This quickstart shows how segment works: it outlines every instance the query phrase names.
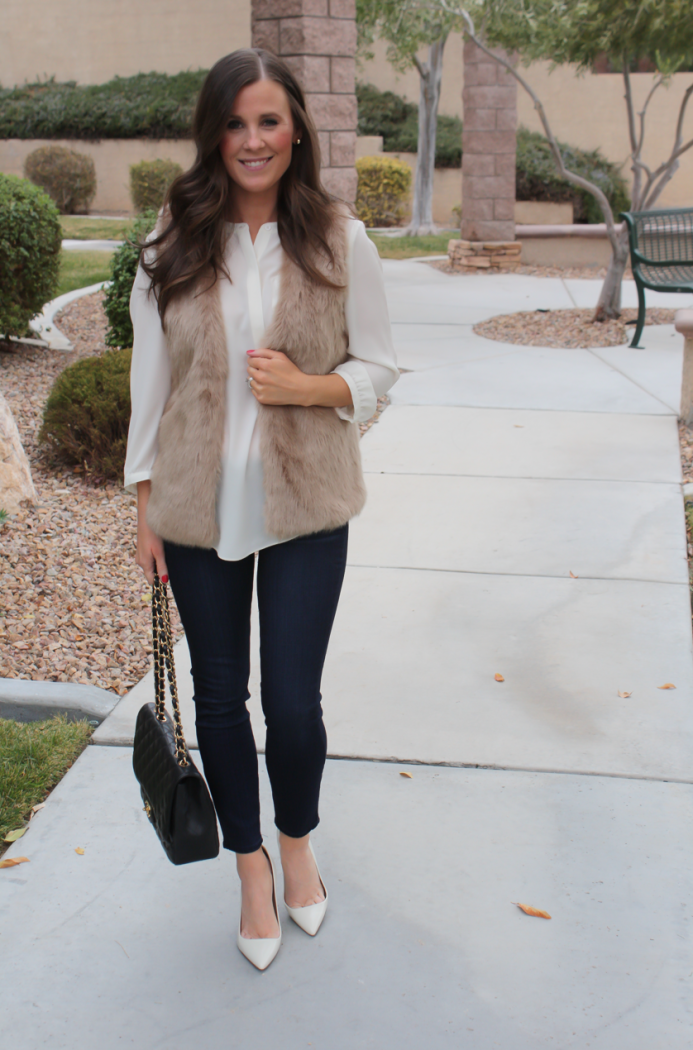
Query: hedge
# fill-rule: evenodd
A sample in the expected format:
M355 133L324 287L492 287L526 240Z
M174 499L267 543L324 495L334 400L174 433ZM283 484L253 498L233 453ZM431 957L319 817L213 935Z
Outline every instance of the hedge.
M113 254L111 264L111 282L105 294L104 309L109 323L104 340L107 346L120 348L133 346L133 331L129 308L130 297L140 258L140 245L154 228L157 220L157 212L149 211L138 217L133 226L131 235Z
M97 182L94 161L90 156L57 145L38 147L26 157L24 164L24 175L45 191L55 203L62 214L87 214L91 203L95 195Z
M402 217L405 202L411 186L412 170L407 164L397 158L377 155L356 160L358 183L356 203L356 211L359 218L368 227L381 227L397 225Z
M130 415L130 381L131 349L106 351L103 355L84 358L67 367L56 379L46 403L39 440L48 447L50 459L70 465L83 465L98 478L117 478L121 476L124 464Z
M374 85L359 83L356 88L358 107L358 135L383 135L383 151L417 153L418 144L418 106L389 91L380 92ZM462 123L459 118L438 114L435 167L460 167L462 152L461 140L462 134Z
M517 134L516 199L520 201L534 200L573 203L575 223L600 223L604 221L601 209L592 195L564 180L558 175L549 143L542 134L520 127ZM567 167L576 173L596 183L608 198L615 216L629 209L630 203L627 183L621 174L618 166L607 161L598 149L593 151L584 151L559 141L558 144Z
M55 294L58 285L62 230L56 206L45 192L27 180L14 176L0 174L0 335L26 336L28 323Z
M88 140L130 138L174 139L189 137L193 112L197 96L207 71L200 70L172 75L157 73L143 73L127 78L119 77L100 85L79 85L73 81L61 83L51 80L0 90L0 138L37 139L84 139Z

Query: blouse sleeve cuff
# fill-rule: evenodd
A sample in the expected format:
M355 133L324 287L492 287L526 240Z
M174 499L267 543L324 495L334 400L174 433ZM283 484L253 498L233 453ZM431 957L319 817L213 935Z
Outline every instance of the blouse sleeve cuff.
M377 397L370 376L362 363L353 359L337 366L334 370L334 374L338 374L348 384L352 397L353 407L336 408L337 415L345 421L358 423L367 421L373 416L377 408Z
M131 472L126 474L124 480L124 485L125 491L135 495L137 494L137 483L143 481L149 480L151 477L151 472L145 471L141 471L137 472Z

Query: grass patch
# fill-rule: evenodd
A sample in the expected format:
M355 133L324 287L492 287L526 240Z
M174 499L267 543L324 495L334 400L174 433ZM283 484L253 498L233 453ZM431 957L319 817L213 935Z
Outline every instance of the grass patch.
M64 238L79 240L91 240L110 239L121 240L131 233L132 221L125 219L102 219L73 215L61 215L60 220Z
M381 258L398 259L404 259L430 255L446 255L449 239L458 239L460 235L458 231L451 231L435 235L392 237L369 232L368 235L376 246Z
M67 251L63 250L61 254L59 286L56 293L56 297L70 291L108 280L112 277L110 264L112 253L108 251Z
M86 746L93 729L87 721L69 722L61 715L49 720L24 724L10 720L0 719L0 855L7 847L3 841L8 832L23 826L28 819L32 807L40 803L60 780Z

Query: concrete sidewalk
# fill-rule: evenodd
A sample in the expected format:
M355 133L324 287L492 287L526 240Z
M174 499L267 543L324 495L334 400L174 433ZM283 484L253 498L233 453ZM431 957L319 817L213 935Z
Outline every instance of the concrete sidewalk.
M265 1046L418 1050L443 1048L683 1050L691 1044L690 833L693 814L693 675L691 620L676 419L682 350L670 327L644 330L644 352L621 347L589 351L509 346L476 337L472 324L499 312L591 304L600 283L520 277L450 277L422 263L384 263L403 376L381 421L362 439L370 502L352 528L349 569L323 683L330 754L316 845L333 906L315 942L286 922L283 952L264 976L253 972L233 946L239 901L229 857L183 869L170 867L144 818L130 766L134 716L152 692L147 678L108 716L88 749L10 854L30 855L31 863L2 874L0 986L6 1026L21 1047L181 1048L193 1039L206 1048ZM186 730L194 743L191 690L185 642L176 647ZM551 922L522 915L513 900L549 910ZM258 744L263 744L256 678L251 705ZM686 296L650 296L649 304L687 306ZM271 804L263 774L265 824L271 850Z

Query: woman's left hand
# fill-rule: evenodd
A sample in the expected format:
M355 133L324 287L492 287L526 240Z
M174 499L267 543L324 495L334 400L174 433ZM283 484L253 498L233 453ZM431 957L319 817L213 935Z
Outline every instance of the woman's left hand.
M250 387L258 402L267 405L310 405L309 393L311 377L304 373L282 352L266 349L257 349L248 352L248 375L252 382Z

